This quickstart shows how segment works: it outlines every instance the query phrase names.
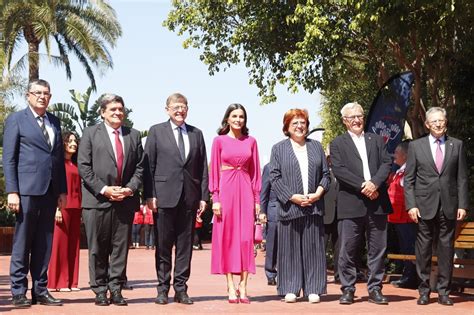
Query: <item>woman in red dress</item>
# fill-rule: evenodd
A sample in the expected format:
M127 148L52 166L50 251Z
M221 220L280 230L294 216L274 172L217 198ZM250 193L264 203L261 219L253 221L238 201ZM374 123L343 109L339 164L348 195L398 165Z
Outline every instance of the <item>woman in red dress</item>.
M64 132L62 137L64 146L66 176L67 178L67 203L65 208L56 210L55 218L56 222L54 232L51 257L48 272L48 288L53 290L65 292L74 291L78 291L79 254L81 215L81 180L79 176L77 165L77 161L78 139L73 132Z

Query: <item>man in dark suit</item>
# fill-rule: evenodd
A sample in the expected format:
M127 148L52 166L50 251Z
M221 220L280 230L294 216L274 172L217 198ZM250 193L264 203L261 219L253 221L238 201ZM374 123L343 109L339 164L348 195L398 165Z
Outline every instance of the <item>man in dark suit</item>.
M332 169L332 165L331 161L330 156L327 151L327 156L326 156L329 168L330 176L331 180L329 188L324 197L325 211L323 219L324 221L325 245L327 250L330 241L333 251L334 279L335 283L339 282L339 278L337 266L338 265L339 247L338 239L337 220L337 202L338 182L334 176Z
M144 190L148 207L154 210L157 224L157 248L155 254L158 283L157 289L158 293L155 303L160 304L168 304L168 293L170 288L172 264L172 249L175 245L175 261L173 283L175 294L174 301L185 304L194 304L187 292L187 284L190 274L194 225L197 210L204 211L206 207L206 202L209 198L208 181L208 169L205 144L202 133L199 129L185 123L188 111L187 99L183 94L175 93L168 97L166 104L166 111L170 118L168 121L152 126L149 131L145 147L145 175Z
M367 241L369 277L368 282L369 302L380 304L388 304L388 300L382 293L382 282L384 274L384 259L387 237L387 215L392 212L385 182L391 169L391 160L382 137L371 133L364 133L364 110L358 103L348 103L341 110L342 119L348 132L335 138L330 146L333 173L339 183L339 189L337 197L338 224L340 247L338 268L341 284L342 295L340 299L340 304L353 304L356 279L356 262L360 253L359 246L366 234Z
M277 217L280 206L280 204L275 193L271 187L269 164L266 164L263 169L262 178L262 184L260 198L260 215L259 217L261 221L266 222L266 241L265 272L268 285L276 286L277 268L276 270L277 263L278 235L277 231L278 223L278 217Z
M10 267L12 303L15 307L29 307L33 304L39 303L46 305L62 305L61 301L52 297L47 290L47 270L50 258L56 206L60 208L66 204L66 195L67 189L65 172L63 146L59 119L55 116L46 112L51 96L49 82L42 80L32 80L28 86L27 99L29 107L9 115L5 121L3 155L3 163L8 203L10 210L16 213L16 222ZM32 286L32 302L25 297L28 286L27 274L31 270Z
M125 107L123 99L119 96L112 94L105 94L99 99L101 115L105 122L85 129L81 141L78 154L78 169L83 181L82 194L83 218L87 237L89 253L89 266L90 286L96 295L95 304L101 306L106 306L110 303L117 305L128 305L121 293L123 286L126 281L126 270L129 240L135 211L140 208L139 190L143 175L143 152L140 134L137 130L123 126L123 121L125 117ZM106 295L110 289L110 302Z
M415 249L417 273L420 279L419 291L420 296L416 303L423 306L429 303L430 288L429 284L433 241L437 241L438 271L438 303L451 306L453 302L449 297L453 266L454 244L454 239L456 220L461 221L465 218L468 207L468 180L466 158L462 141L446 135L447 127L446 111L442 108L434 107L427 110L425 124L429 131L429 135L411 142L409 148L404 182L406 207L412 220L418 223L418 228Z

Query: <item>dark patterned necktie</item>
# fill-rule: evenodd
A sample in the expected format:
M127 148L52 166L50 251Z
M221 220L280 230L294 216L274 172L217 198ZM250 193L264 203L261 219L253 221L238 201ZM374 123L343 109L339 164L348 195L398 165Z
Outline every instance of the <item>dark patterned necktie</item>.
M44 117L45 116L38 116L37 118L40 123L40 127L44 137L48 145L49 149L53 148L52 147L50 138L45 126Z
M185 150L184 141L182 133L182 131L181 127L177 127L178 131L178 147L180 154L181 157L184 162L185 160Z

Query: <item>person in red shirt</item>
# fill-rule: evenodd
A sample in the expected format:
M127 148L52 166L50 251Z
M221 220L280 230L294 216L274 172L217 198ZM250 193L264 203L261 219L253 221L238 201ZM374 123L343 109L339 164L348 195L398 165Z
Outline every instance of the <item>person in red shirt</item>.
M153 211L145 205L143 205L144 220L145 232L145 243L147 251L150 247L153 251L155 248L155 237L154 224Z
M134 217L132 229L132 248L137 248L138 250L140 243L140 233L142 226L144 223L144 210L143 205L141 205L139 210L135 212Z
M388 222L394 225L398 237L400 252L403 254L415 254L415 245L417 225L411 220L405 207L404 188L404 176L408 152L409 141L407 140L400 143L396 148L394 154L394 163L401 167L395 172L390 174L388 180L389 187L388 192L393 209L393 213L388 216ZM417 288L417 283L416 266L412 261L406 260L404 263L403 273L400 279L390 283L396 287L405 288Z
M77 165L77 154L79 139L74 133L69 131L62 134L64 148L66 177L67 181L67 202L65 208L57 208L55 216L55 224L51 257L48 270L48 288L53 290L66 292L79 290L78 283L80 243L81 207L81 180L79 176Z

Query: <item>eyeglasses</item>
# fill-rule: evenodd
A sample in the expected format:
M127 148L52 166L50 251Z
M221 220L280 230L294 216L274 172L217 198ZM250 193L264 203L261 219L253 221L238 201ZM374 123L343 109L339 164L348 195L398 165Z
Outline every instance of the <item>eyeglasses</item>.
M304 126L302 127L306 126L306 122L304 121L294 121L296 122L292 122L291 125L293 127L297 127L299 125Z
M27 92L30 94L38 98L42 96L44 96L46 98L50 98L52 94L48 92L35 91L33 92Z
M189 110L187 105L175 105L173 106L169 106L168 109L173 110L171 111L176 112L180 110L185 111Z
M350 121L354 121L356 119L362 120L364 119L364 115L354 115L350 116L343 116L343 118L348 120Z
M430 125L434 125L441 124L441 125L446 123L446 120L444 119L438 119L436 120L432 120L428 122Z

